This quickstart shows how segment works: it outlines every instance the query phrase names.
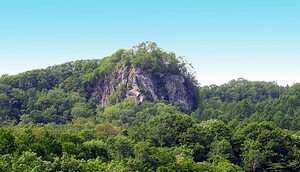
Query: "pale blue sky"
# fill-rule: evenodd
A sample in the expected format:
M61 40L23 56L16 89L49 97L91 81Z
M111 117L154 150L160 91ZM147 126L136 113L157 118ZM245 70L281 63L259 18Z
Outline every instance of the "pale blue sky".
M177 56L186 56L194 66L197 72L197 77L202 86L213 84L219 85L240 77L251 80L268 81L276 81L280 86L300 82L300 0L184 0L147 1L69 0L0 0L0 75L8 73L12 75L28 70L40 68L75 60L101 58L110 55L120 48L128 49L144 41L153 41L166 51L174 51Z

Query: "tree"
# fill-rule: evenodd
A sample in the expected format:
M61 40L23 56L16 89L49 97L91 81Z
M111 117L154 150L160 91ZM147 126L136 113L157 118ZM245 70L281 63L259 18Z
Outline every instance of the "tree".
M0 128L0 154L12 154L14 152L15 148L14 141L15 141L15 137L16 136L12 135L11 131L10 131L6 129Z
M76 103L74 107L72 108L71 113L73 117L73 118L77 119L75 118L83 117L87 118L91 116L92 114L93 116L93 112L89 109L88 108L86 104L84 103Z
M42 148L38 150L38 156L44 156L42 157L46 160L53 160L53 158L57 156L61 156L62 152L62 144L56 140L54 135L49 133L47 130L44 135L40 138L38 139L39 147Z
M0 97L0 120L1 122L5 120L9 119L9 113L10 109L9 102L10 101L8 96L6 94L2 94L1 92Z
M55 105L55 99L51 97L47 96L46 96L39 98L35 104L38 108L40 110L44 110L51 107L51 106Z
M72 172L70 171L84 172L85 170L85 161L83 159L79 160L77 160L75 155L69 155L65 152L64 151L61 158L58 157L54 158L53 167L54 165L55 171L67 171Z
M245 167L246 170L250 169L249 168L253 170L253 172L255 172L261 165L262 164L264 163L265 157L263 153L262 153L258 150L250 150L248 156L248 158L246 159L244 159Z
M218 120L214 120L209 123L209 132L213 135L216 140L223 140L224 138L226 139L230 139L228 138L232 137L232 130L223 122Z
M128 171L128 167L126 167L123 161L121 162L116 161L112 160L111 162L107 163L99 159L101 158L98 158L94 159L89 159L86 164L86 168L85 168L87 172L101 171L114 172L121 172Z
M47 161L43 161L41 157L37 157L37 154L33 152L28 151L24 151L21 155L15 155L13 156L9 154L4 155L0 156L0 170L1 172L12 171L33 172L49 172L53 170L51 162Z
M154 144L155 142L157 146L161 146L161 147L165 146L172 147L182 142L182 138L189 128L193 128L195 123L190 116L186 115L178 114L165 114L167 115L154 117L149 123L149 140L150 138Z
M229 142L225 139L224 139L221 141L215 140L211 145L211 151L209 153L210 156L212 157L217 155L221 157L223 157L232 162L235 162L235 159L232 148Z
M101 140L92 140L83 143L83 147L86 149L86 153L87 159L93 159L98 158L104 161L108 161L109 159L107 147L105 143Z
M12 171L33 172L31 171L43 172L41 171L49 172L53 170L51 162L42 160L41 157L37 157L37 154L33 152L26 151L22 153L23 154L19 157L15 157L12 162L13 162L12 167Z
M159 147L161 148L151 147L150 150L149 161L151 165L154 170L157 170L158 167L163 166L167 166L171 164L176 162L176 158L174 152L169 148L163 147L165 148Z
M84 153L82 145L84 141L84 138L74 133L70 133L69 132L61 134L60 140L62 143L62 151L67 153L70 154L76 155L80 157L79 155L85 156Z
M32 130L30 129L28 129L24 132L26 133L22 135L15 140L15 146L17 147L15 152L16 154L20 154L24 151L32 151L36 150L36 146L37 140L35 136L35 135L32 134Z
M182 146L178 147L175 147L173 151L176 158L178 164L179 164L187 160L188 161L193 160L193 155L194 153L192 149L190 149L186 146Z
M211 163L209 162L204 161L200 163L198 163L201 168L203 171L218 172L222 171L223 172L243 172L243 169L237 165L236 165L232 163L228 160L223 157L217 155L210 158Z
M108 138L107 143L106 141L108 151L114 160L121 161L133 155L133 141L127 137L124 136L120 134L114 137L112 136Z
M194 172L199 172L203 171L201 167L198 164L191 160L184 160L184 161L178 164L179 163L174 163L170 164L167 166L160 166L157 170L157 172L164 172L177 171Z

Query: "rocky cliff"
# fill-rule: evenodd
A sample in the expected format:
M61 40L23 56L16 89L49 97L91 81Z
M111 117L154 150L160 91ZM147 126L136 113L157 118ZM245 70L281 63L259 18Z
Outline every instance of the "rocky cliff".
M113 104L121 102L127 97L133 97L141 103L146 100L151 101L158 99L161 100L167 100L174 105L178 102L185 108L192 109L194 105L194 101L193 97L189 92L186 86L186 82L184 77L179 75L171 75L161 76L159 79L149 72L145 71L138 67L134 68L124 67L126 68L117 68L117 70L108 75L105 79L100 80L96 85L97 98L101 103L104 108L108 103Z

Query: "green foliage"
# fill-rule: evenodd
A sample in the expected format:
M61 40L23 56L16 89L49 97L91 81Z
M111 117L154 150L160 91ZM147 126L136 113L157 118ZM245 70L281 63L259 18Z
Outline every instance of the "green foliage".
M157 145L158 146L165 146L172 147L181 142L181 134L182 134L188 130L188 128L193 127L194 122L191 117L187 116L188 115L174 114L169 114L165 116L158 116L152 119L149 123L149 132L151 141Z
M39 145L39 149L37 151L39 156L44 156L42 157L46 160L53 160L54 157L59 156L62 154L62 144L57 140L56 140L54 135L49 133L47 130L44 135L38 140Z
M134 145L132 140L124 136L119 134L120 135L118 135L114 137L109 137L106 143L107 144L108 152L110 155L114 160L121 161L127 158L133 154L133 145Z
M63 152L63 154L61 158L57 157L54 159L53 166L55 166L55 171L61 170L62 171L69 171L67 172L76 171L81 172L85 171L85 161L83 160L78 160L77 161L76 156L72 155L68 155L67 153Z
M32 130L31 129L27 129L26 131L25 129L25 134L22 135L15 140L15 147L17 147L15 152L16 154L20 154L24 151L34 151L38 147L37 140L36 136L32 134Z
M244 160L245 166L245 170L251 170L256 171L260 167L262 163L264 163L265 158L263 153L262 153L258 150L250 150L248 154L248 156L246 156Z
M38 171L61 171L124 170L129 169L143 171L144 169L150 171L172 171L176 170L195 171L244 171L259 171L263 170L272 171L280 170L291 171L299 171L300 139L299 135L275 127L271 122L251 123L240 123L237 125L234 121L226 124L218 120L212 120L197 124L188 116L181 114L166 114L164 113L137 127L141 130L133 134L134 125L128 133L124 131L123 134L114 135L110 134L100 140L95 139L93 135L97 133L97 129L93 132L89 130L85 129L80 132L66 132L59 134L59 139L47 131L42 136L36 137L38 127L43 127L33 125L31 129L21 130L15 127L15 133L19 136L15 136L8 130L1 128L1 133L11 139L13 147L9 152L3 152L1 156L0 169L16 169L26 171L32 171L34 167ZM114 126L109 124L100 126L109 130ZM162 130L166 134L160 134ZM52 128L57 124L53 123ZM3 150L9 150L4 147Z
M9 154L13 153L13 152L15 149L14 143L15 139L15 137L16 136L12 135L11 131L10 131L6 129L0 128L0 154Z
M91 159L87 161L86 167L86 171L89 172L100 171L117 172L123 172L128 171L128 169L124 164L123 162L120 162L112 160L110 163L103 162L98 158L96 159Z
M287 91L286 87L279 86L274 82L267 82L251 81L241 78L240 78L236 80L232 80L229 82L220 86L214 85L206 86L202 88L202 90L206 99L217 97L223 102L228 101L228 102L235 101L240 101L246 99L250 99L251 101L256 103L256 102L265 100L269 98L279 98L279 96Z
M82 60L25 72L13 76L5 75L0 78L0 171L244 171L299 171L300 158L300 84L295 84L290 87L282 87L273 82L250 81L240 78L229 82L220 86L214 85L199 87L192 70L192 66L181 57L176 57L173 52L165 52L153 42L145 42L128 50L121 49L111 55L100 60ZM150 92L143 88L139 88L143 95L148 100L141 103L130 97L126 99L123 93L126 89L132 89L131 82L128 88L121 84L116 82L116 78L110 76L117 70L124 70L130 72L134 68L139 68L147 72L157 81L154 85L158 95L168 100L168 94L165 88L165 76L178 75L184 77L188 94L194 98L195 109L189 110L183 108L179 102L173 106L166 100L153 100ZM115 93L108 97L109 104L104 108L100 106L97 82L112 81Z
M108 161L109 159L109 157L107 147L105 143L101 140L92 140L83 143L83 146L86 150L86 159L92 159L99 158L104 161Z
M177 163L179 164L186 160L191 161L189 160L193 160L193 153L194 153L192 149L190 149L185 145L179 147L175 147L173 151L175 155Z
M32 172L49 172L53 170L53 166L52 166L51 162L42 160L41 157L37 157L37 154L32 152L26 151L21 153L23 154L19 157L15 157L8 154L4 155L0 157L1 161L0 162L0 170L3 171L13 171Z
M211 163L207 162L198 163L203 170L205 171L220 172L218 171L231 172L242 172L243 170L242 168L237 165L234 164L229 162L229 160L228 160L223 157L217 156L213 156L211 159L212 162Z
M89 109L86 103L76 103L72 109L71 108L71 113L73 117L73 118L77 119L76 118L82 117L87 118L95 114L94 113L91 109Z
M211 145L211 151L209 153L210 158L213 158L215 156L219 156L225 158L231 162L234 162L235 160L235 159L232 148L230 144L227 140L223 139L222 141L215 140Z
M14 120L18 123L28 124L29 122L40 123L49 123L53 122L60 123L66 123L70 121L74 118L82 117L87 118L94 115L97 104L96 84L106 79L111 80L115 79L108 77L117 69L124 69L131 70L133 67L142 69L149 72L158 83L154 83L159 95L164 97L168 97L167 92L165 89L164 76L169 75L179 75L184 76L189 95L194 97L197 107L198 93L198 88L194 73L190 69L191 65L184 61L182 57L176 58L175 53L171 52L165 52L153 42L145 42L128 50L120 49L110 56L101 59L89 60L81 60L69 62L59 65L51 66L45 69L40 69L24 72L13 76L5 75L0 78L0 122L4 125L9 125L4 121ZM125 95L121 94L122 85L120 85L113 94L108 97L108 102L113 105L120 101L120 95L123 101ZM147 100L154 101L149 91L144 91Z
M113 106L109 106L105 108L105 110L100 112L97 114L97 118L102 122L107 122L112 123L117 126L130 126L136 118L136 116L135 116L138 111L140 111L140 108L137 101L130 97L131 98L126 98L123 103L120 103Z
M159 167L157 170L157 172L165 172L178 171L195 172L199 172L203 171L201 167L198 164L191 160L187 161L184 161L181 163L180 164L174 163L166 167L164 166Z
M85 129L81 131L80 136L84 138L85 141L89 141L93 139L94 139L93 133L89 130L87 129Z
M200 93L203 96L198 109L190 114L197 123L211 119L219 119L226 123L234 119L237 121L252 122L273 121L276 127L298 131L300 128L299 124L300 120L298 113L300 108L299 102L299 94L296 89L298 84L296 84L292 89L279 86L275 83L259 82L252 82L241 78L236 81L234 80L220 86L213 85L201 88ZM253 97L251 90L258 90L255 100Z
M174 153L170 148L166 148L160 147L161 148L152 147L151 146L150 151L151 152L149 158L150 163L155 170L159 167L163 166L167 166L171 164L176 162L176 158Z

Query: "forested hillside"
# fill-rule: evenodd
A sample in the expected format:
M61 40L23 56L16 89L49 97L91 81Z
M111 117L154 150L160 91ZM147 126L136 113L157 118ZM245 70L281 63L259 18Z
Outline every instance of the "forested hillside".
M229 82L219 86L215 85L201 87L195 77L192 66L181 57L176 57L174 52L165 52L153 42L145 42L128 50L120 49L110 56L101 59L76 61L53 66L43 69L32 70L11 76L3 75L0 80L0 171L217 171L299 171L300 141L300 84L295 84L289 87L280 86L273 82L251 81L241 78ZM133 76L132 81L128 79L135 69L141 69L143 76ZM181 94L192 101L193 108L183 101ZM140 82L147 76L151 81L146 85ZM175 88L169 86L170 78L174 78ZM117 71L121 71L119 79L115 76ZM106 90L104 95L99 90ZM102 83L110 83L108 86ZM147 87L152 84L153 88Z

